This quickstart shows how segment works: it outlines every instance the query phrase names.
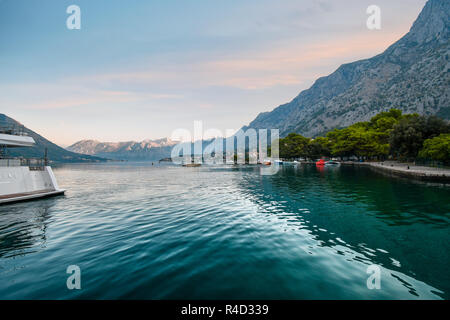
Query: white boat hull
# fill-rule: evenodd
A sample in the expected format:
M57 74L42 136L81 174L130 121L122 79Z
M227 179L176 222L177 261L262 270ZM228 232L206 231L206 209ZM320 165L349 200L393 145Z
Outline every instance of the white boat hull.
M0 205L9 203L13 203L17 202L34 200L42 198L53 197L53 196L62 195L66 192L62 189L59 190L49 191L42 190L44 191L40 191L33 193L14 195L9 196L0 200Z
M65 190L59 188L52 170L49 166L44 167L43 170L32 170L28 167L20 166L15 167L0 167L0 204L35 199L63 194Z

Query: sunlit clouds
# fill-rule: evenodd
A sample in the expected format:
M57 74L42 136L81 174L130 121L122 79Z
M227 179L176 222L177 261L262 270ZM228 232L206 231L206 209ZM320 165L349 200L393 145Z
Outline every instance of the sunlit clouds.
M154 139L168 136L174 129L192 126L193 120L203 120L206 126L220 129L239 128L251 121L259 112L268 111L292 99L301 91L308 88L319 77L328 75L342 64L370 57L383 51L406 33L426 0L399 1L394 4L386 0L378 2L384 13L382 30L370 31L365 28L366 3L350 0L337 3L333 1L244 1L215 4L211 2L145 4L141 2L108 6L108 1L78 1L84 17L81 31L68 31L55 20L61 7L47 2L41 6L20 0L0 3L1 36L3 41L0 59L3 71L0 76L0 111L20 121L58 143L66 145L84 138L111 141ZM12 19L26 8L35 12L24 25L18 27ZM64 123L66 134L59 135L57 123Z

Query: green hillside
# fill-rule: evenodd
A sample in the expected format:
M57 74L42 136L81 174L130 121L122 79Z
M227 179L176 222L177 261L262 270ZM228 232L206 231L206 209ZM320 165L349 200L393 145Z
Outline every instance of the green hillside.
M24 133L32 137L35 141L36 145L32 147L22 148L11 148L7 150L7 156L30 158L41 158L44 156L46 147L48 154L48 159L52 162L59 162L63 163L72 162L99 162L106 161L106 159L98 157L80 154L68 151L51 142L33 131L23 126L15 120L3 114L0 114L0 126L12 126L21 127Z

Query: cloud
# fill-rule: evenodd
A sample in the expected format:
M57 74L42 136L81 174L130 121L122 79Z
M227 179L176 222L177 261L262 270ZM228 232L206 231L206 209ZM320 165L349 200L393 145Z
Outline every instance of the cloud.
M175 94L148 92L138 92L109 89L93 86L88 83L74 83L73 79L68 79L55 84L51 83L38 83L12 84L0 86L0 94L4 103L10 107L21 108L28 110L45 110L71 108L77 108L90 105L95 106L101 104L121 104L142 101L148 102L153 100L174 99L181 99L182 95Z
M401 32L381 33L362 32L355 35L305 43L280 43L276 47L263 50L242 52L238 55L221 57L182 63L176 65L160 64L137 70L131 68L122 72L104 73L65 78L53 83L37 83L11 84L0 86L0 93L5 101L9 98L9 105L29 109L41 110L63 108L76 108L84 106L103 104L127 104L135 102L145 104L155 101L185 99L184 93L211 87L228 87L243 90L260 90L280 86L296 86L300 90L303 85L310 84L314 80L335 70L340 64L371 56L378 53L401 37ZM199 101L199 108L210 109L215 107L210 101Z
M128 87L128 86L169 88L173 91L218 86L232 87L247 90L263 89L278 86L285 86L300 85L306 81L310 81L336 69L340 64L353 61L357 59L368 58L380 52L402 36L402 31L371 33L366 30L359 33L336 38L318 39L314 41L305 43L298 43L290 41L286 43L277 43L276 47L263 50L242 52L237 55L232 55L195 61L180 62L176 65L162 64L150 66L144 71L136 71L132 70L121 72L100 74L83 80L98 86Z

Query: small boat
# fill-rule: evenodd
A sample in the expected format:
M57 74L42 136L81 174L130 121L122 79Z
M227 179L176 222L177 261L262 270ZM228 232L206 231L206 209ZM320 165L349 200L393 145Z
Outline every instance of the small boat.
M283 161L281 160L275 160L275 164L282 165L283 165Z
M324 164L327 166L340 166L340 162L334 161L332 160L327 162Z
M316 162L316 166L324 166L326 162L324 161L326 160L321 159Z
M202 165L199 163L191 163L187 164L183 164L183 167L199 167Z

